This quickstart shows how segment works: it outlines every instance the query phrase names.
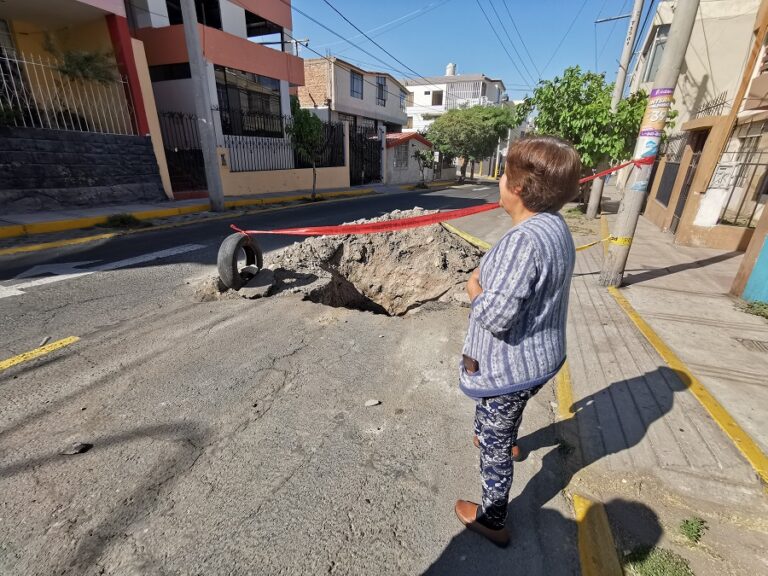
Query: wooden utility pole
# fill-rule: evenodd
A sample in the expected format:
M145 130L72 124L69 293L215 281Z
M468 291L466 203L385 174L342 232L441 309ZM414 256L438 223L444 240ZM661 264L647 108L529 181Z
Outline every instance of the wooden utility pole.
M212 211L221 211L225 209L223 197L223 189L218 165L217 148L215 129L213 122L207 70L200 41L196 11L193 0L180 0L186 46L188 54L198 127L202 150L210 205Z
M635 160L655 158L666 122L673 95L689 43L699 5L699 0L685 0L677 4L661 63L658 70L641 125L633 156ZM635 167L629 181L620 205L610 246L604 261L599 281L602 286L620 286L640 213L645 201L652 165L646 163Z
M632 57L632 51L634 44L638 26L642 13L644 0L635 0L628 26L627 32L613 91L611 103L611 112L615 113L624 93L625 83L629 65ZM604 178L596 178L592 184L587 211L587 217L591 219L596 217L600 207L604 182Z

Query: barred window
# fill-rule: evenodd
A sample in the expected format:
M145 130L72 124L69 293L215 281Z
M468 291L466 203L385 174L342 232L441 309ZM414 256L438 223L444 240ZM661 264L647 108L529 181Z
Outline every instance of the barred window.
M382 106L386 106L387 85L385 76L377 76L377 105Z
M408 144L406 143L395 147L395 153L394 168L407 168L408 164Z

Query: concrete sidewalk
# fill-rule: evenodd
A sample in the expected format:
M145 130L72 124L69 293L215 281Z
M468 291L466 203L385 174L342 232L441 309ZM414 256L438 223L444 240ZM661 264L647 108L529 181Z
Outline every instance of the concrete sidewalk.
M732 574L761 573L768 563L768 501L757 473L688 388L692 384L686 376L669 368L610 293L597 283L603 250L597 246L579 253L572 286L568 333L571 407L561 405L561 437L574 444L569 490L582 492L604 502L621 497L637 499L653 509L666 529L660 545L674 550L689 561L696 574ZM713 390L727 410L758 438L766 440L757 417L765 412L764 359L734 338L766 339L766 322L737 311L722 289L739 257L676 247L651 226L641 222L630 261L632 287L621 291L677 351ZM508 216L499 210L456 221L456 227L493 244L509 227ZM647 541L641 523L611 517L614 532L624 550ZM690 546L677 531L679 522L692 515L706 519L710 528L702 546ZM574 227L577 245L599 238L593 223L585 221ZM520 440L535 447L538 441L535 433ZM567 394L558 394L560 404L570 404Z

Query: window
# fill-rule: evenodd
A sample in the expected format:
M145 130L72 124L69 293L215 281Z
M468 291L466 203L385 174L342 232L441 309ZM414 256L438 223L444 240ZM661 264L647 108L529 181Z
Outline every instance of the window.
M430 95L431 93L431 91L426 91L425 90L424 95Z
M487 86L485 82L483 82L481 86L481 97L487 95Z
M350 129L354 129L357 124L356 120L356 116L343 113L339 112L338 115L338 122L348 122Z
M395 147L395 151L394 168L407 168L408 164L408 143L404 143Z
M350 95L354 98L363 99L363 76L355 71L351 71L351 78Z
M434 91L432 94L432 106L442 106L443 104L443 92L444 91L440 90L438 91Z
M386 106L387 85L385 76L377 76L377 105L382 106Z
M181 63L161 65L149 66L149 73L152 82L156 82L191 78L191 72L189 63Z
M401 91L400 94L400 100L399 102L400 110L404 112L406 111L406 105L407 95L406 93Z
M411 129L413 128L413 118L412 116L408 116L407 119L406 128Z
M222 26L219 0L194 0L198 22L203 25L221 30ZM166 5L170 24L173 25L183 24L183 18L180 6L180 0L166 0Z
M225 134L254 136L283 137L283 132L280 98L280 85L279 80L217 65L214 67L222 126Z
M412 92L408 92L406 100L406 106L413 106L414 104L414 93Z
M653 43L650 49L648 57L646 61L646 67L643 82L653 82L661 62L669 31L670 25L666 24L657 27Z

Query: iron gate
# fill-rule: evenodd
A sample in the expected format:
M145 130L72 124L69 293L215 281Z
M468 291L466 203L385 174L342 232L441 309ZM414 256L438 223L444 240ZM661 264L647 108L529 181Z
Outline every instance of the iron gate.
M664 206L668 206L680 166L680 162L682 158L687 140L688 133L680 133L669 136L662 144L657 161L663 155L666 162L660 178L659 186L657 190L656 200ZM657 177L659 173L655 172L653 176ZM653 179L649 184L653 185Z
M207 183L201 143L197 124L198 120L194 114L175 112L160 112L159 117L165 152L173 191L177 193L189 191L207 190Z
M350 160L350 186L359 185L382 180L381 154L381 144L379 132L375 127L367 126L354 126L350 125L349 130L350 136L349 140Z

